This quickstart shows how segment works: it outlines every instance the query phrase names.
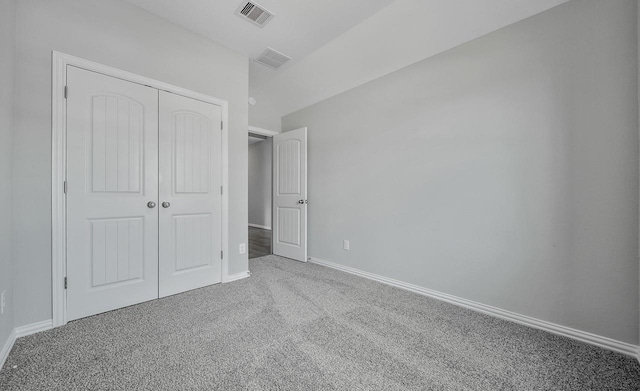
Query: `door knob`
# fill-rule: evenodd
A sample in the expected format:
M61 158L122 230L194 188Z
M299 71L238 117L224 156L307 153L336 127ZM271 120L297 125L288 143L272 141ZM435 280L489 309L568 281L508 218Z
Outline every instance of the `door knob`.
M162 203L162 207L165 208L169 208L171 204L169 204L171 203L166 201Z
M154 208L156 207L156 203L152 201L149 201L147 204L148 208Z
M299 199L298 204L307 204L307 200L300 200Z

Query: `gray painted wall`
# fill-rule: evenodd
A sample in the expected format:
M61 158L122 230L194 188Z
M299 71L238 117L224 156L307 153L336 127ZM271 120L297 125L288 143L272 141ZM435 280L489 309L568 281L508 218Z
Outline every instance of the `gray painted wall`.
M634 344L638 342L638 87L637 2L633 0L575 0L282 118L284 129L309 127L309 255L530 316ZM342 250L342 239L350 239L351 251Z
M14 110L13 97L14 93L15 33L15 10L16 4L15 0L0 0L0 136L0 196L0 246L0 292L7 291L6 302L7 306L4 314L0 316L0 349L4 346L14 327L13 310L13 265L11 231L12 209L12 194L10 185L12 181L12 150L14 127Z
M266 140L255 144L249 145L248 158L249 172L248 177L249 181L248 188L249 193L248 196L249 201L248 206L248 220L250 224L255 224L268 227L271 227L272 186L272 137Z
M184 87L229 101L229 161L230 239L229 270L232 274L248 270L247 254L238 255L238 244L247 242L247 193L248 59L201 37L120 0L20 0L17 10L17 43L18 47L16 105L16 121L14 175L15 225L14 229L16 324L23 325L51 318L51 227L51 141L51 107L50 96L51 74L51 51L55 50Z
M255 98L258 102L253 106L249 106L249 125L273 131L279 132L282 124L280 114L279 116L274 100L270 97L268 92L263 91L261 88L250 85L249 95Z

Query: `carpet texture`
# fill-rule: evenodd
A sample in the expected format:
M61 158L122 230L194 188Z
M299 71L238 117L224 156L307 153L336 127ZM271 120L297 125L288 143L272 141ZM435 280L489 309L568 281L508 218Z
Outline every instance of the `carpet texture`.
M320 266L268 256L249 261L252 277L237 282L209 287L71 322L65 326L18 340L0 374L0 390L16 390L640 390L640 365L632 358L544 332L498 319L405 291Z

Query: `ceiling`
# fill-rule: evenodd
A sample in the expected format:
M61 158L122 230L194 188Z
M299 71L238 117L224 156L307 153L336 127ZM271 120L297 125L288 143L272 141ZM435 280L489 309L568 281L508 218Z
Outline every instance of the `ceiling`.
M284 69L252 91L258 102L268 100L274 103L269 109L278 118L348 90L417 62L564 3L569 0L397 0L377 13L306 57L290 68ZM280 128L276 120L272 120L270 124L254 124L259 126ZM265 117L265 112L255 117Z
M293 58L294 59L276 71L259 64L252 62L250 66L250 83L256 84L272 77L276 72L280 72L337 37L392 2L394 0L305 0L256 0L255 2L276 15L262 28L256 26L234 14L237 8L247 1L237 0L125 0L137 6L254 59L258 57L268 46Z
M358 86L566 2L569 0L285 0L258 0L258 4L277 15L262 29L233 14L242 2L241 0L125 0L150 12L252 58L257 58L268 46L294 58L276 71L253 62L250 66L249 94L257 99L258 104L250 107L249 125L280 131L280 120L283 116Z

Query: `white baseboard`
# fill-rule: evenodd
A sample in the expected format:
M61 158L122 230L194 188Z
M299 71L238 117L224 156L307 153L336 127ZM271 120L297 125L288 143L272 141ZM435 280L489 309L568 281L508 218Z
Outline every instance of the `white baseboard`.
M15 333L15 328L10 334L4 345L0 351L0 368L1 370L15 342L16 338Z
M15 342L19 338L24 337L39 332L48 330L52 328L53 326L52 320L48 320L46 321L38 322L27 325L14 328L12 332L7 340L5 344L0 351L0 370L3 366Z
M28 325L17 327L15 329L16 339L43 331L45 331L53 328L53 324L51 319L45 321L33 323Z
M245 272L238 273L231 275L229 275L226 282L228 283L229 282L237 281L242 279L250 277L250 273L249 271L245 271Z
M248 226L251 227L267 230L271 230L272 229L271 227L255 224L253 224L249 223Z
M591 344L599 347L635 357L640 361L640 351L638 346L606 337L579 330L542 320L462 298L411 284L338 264L317 258L310 257L309 262L356 275L433 298L466 308L524 325Z

